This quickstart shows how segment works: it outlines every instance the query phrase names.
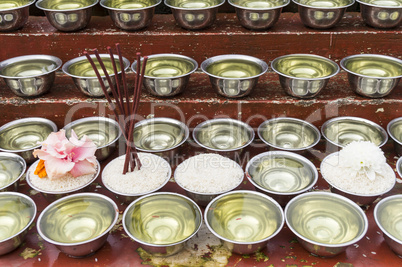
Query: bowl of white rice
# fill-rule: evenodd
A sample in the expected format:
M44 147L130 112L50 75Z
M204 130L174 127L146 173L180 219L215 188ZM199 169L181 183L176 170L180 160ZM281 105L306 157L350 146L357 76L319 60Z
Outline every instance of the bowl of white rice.
M174 178L177 184L186 191L187 195L196 202L199 206L207 206L210 201L221 194L234 190L240 185L244 177L244 172L241 166L233 160L218 154L209 153L207 154L200 154L189 158L178 165L174 173Z
M125 155L119 156L107 164L104 169L101 176L102 182L106 188L114 194L125 203L129 203L141 196L152 193L159 190L166 185L171 177L172 172L170 164L163 158L154 154L140 152L142 153L138 153L139 158L142 165L140 169L136 168L133 172L128 172L123 175L123 170L125 158Z

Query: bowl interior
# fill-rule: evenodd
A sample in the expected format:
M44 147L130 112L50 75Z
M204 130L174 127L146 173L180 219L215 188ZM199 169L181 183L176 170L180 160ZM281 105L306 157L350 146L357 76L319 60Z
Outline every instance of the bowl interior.
M11 184L17 179L21 176L21 174L25 171L26 165L23 159L20 157L16 155L12 155L11 153L0 153L0 190L4 187L5 187Z
M261 1L259 0L231 0L229 2L239 7L241 7L249 9L262 9L262 10L266 9L270 9L276 7L282 6L288 3L288 1L286 0L274 0L270 1L266 0Z
M53 10L57 11L58 10L74 10L83 8L91 5L95 3L97 0L44 0L42 1L37 3L38 6L45 9Z
M167 0L166 3L171 6L174 7L185 9L201 9L213 7L223 2L219 0Z
M26 121L14 124L1 130L0 131L0 148L6 150L15 151L24 150L28 150L40 146L38 143L44 141L53 130L52 126L46 123L32 120L33 121Z
M262 66L257 63L250 60L242 59L230 58L228 59L224 59L213 61L205 68L206 72L214 76L225 78L236 78L238 79L243 78L247 78L259 75L263 72Z
M377 222L385 230L387 234L393 237L399 241L399 243L402 243L402 212L401 214L402 206L402 197L395 197L387 200L381 203L376 210L376 214L375 214Z
M254 242L263 240L268 238L281 228L284 219L280 207L267 198L260 195L242 192L233 192L212 201L206 213L206 219L211 228L220 236L231 241L240 242Z
M15 194L4 193L0 195L0 218L1 216L0 225L0 242L13 236L17 234L27 226L32 220L35 216L36 209L34 203L26 198Z
M125 228L134 239L153 245L169 245L181 242L194 234L200 227L202 220L201 212L194 202L178 195L168 194L155 194L140 199L130 206L126 212L123 221Z
M397 60L393 60L387 57L365 56L358 56L349 58L344 61L343 66L348 70L358 75L373 77L385 78L402 76L402 62L398 62Z
M390 126L389 131L390 135L395 139L401 143L402 143L402 119L401 119L399 120L398 120Z
M316 176L311 166L299 159L285 154L279 154L275 155L266 155L251 162L247 171L253 181L262 188L272 192L287 193L297 192L314 185Z
M360 1L358 2L365 3L369 4L373 6L384 7L402 7L402 1L400 0L358 0Z
M314 57L307 55L288 55L273 61L273 68L282 74L290 77L302 79L315 79L327 77L337 73L338 69L337 65L329 60L319 57Z
M165 56L158 57L153 57L149 58L146 65L145 76L155 78L165 78L182 76L194 71L195 67L194 63L189 60L185 58Z
M67 197L51 204L46 209L41 216L38 222L40 231L51 241L61 243L75 243L84 242L98 237L104 233L111 225L117 216L115 206L109 201L102 197L91 195L76 195L72 197Z
M158 3L158 0L107 0L102 2L102 5L109 8L126 10L141 9L147 7L152 6Z
M39 76L51 72L55 70L59 67L58 63L50 59L43 58L39 56L38 58L26 59L21 59L6 65L0 70L0 74L7 77L30 77Z
M35 0L4 0L0 2L0 10L3 10L12 9L24 6L29 4Z
M260 137L266 142L271 145L278 147L282 149L299 149L306 148L312 145L318 141L320 137L318 132L305 122L292 120L280 119L282 120L275 120L269 121L262 125L259 130Z
M67 71L68 73L74 76L83 77L96 77L96 74L88 60L86 58L77 61L68 66ZM114 74L113 65L111 60L110 57L106 56L101 56L102 62L103 62L108 73L110 75ZM105 75L97 59L93 57L93 60L101 76ZM116 69L117 67L118 72L120 72L121 71L120 64L118 59L115 59Z
M305 194L291 200L286 208L285 214L288 226L299 235L310 241L321 244L338 245L347 243L364 234L367 227L366 222L359 207L355 206L331 193L326 194Z

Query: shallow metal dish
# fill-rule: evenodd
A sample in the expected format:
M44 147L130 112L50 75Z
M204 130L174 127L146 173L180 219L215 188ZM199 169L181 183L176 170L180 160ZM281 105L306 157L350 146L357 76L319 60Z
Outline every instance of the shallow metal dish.
M20 156L14 153L0 152L0 192L7 191L14 191L18 192L20 179L25 173L26 167L26 163L24 159Z
M390 137L393 139L394 143L394 148L397 155L401 157L402 155L402 117L400 117L395 119L394 119L388 123L387 127L387 131Z
M29 16L29 9L31 5L36 1L34 0L2 0L0 3L0 32L14 31L19 29L23 27L28 20Z
M360 12L363 19L366 24L374 28L387 29L396 27L401 24L402 20L402 0L389 0L385 1L377 0L356 0L360 5Z

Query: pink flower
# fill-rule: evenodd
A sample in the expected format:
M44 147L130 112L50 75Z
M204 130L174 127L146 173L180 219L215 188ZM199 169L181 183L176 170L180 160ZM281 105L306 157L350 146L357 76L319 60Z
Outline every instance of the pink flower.
M45 161L45 167L47 175L50 179L56 179L65 175L69 172L72 176L77 177L83 175L95 173L96 158L94 155L97 148L95 144L85 135L79 140L77 136L72 130L70 139L66 139L65 130L62 129L58 132L51 133L45 141L41 143L43 148L34 150L33 155Z

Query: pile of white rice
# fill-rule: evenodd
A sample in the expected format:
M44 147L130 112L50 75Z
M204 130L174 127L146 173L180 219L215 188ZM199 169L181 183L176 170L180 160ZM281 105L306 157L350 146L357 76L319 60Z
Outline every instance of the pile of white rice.
M123 175L125 156L118 157L109 163L102 173L102 180L105 185L114 191L126 194L141 194L155 190L168 180L171 177L168 177L170 169L169 163L161 157L148 153L138 153L142 166L140 170L136 169L132 172L128 172Z
M244 174L243 169L234 161L218 154L214 154L202 154L189 158L181 163L177 168L175 172L175 180L180 186L193 192L202 193L221 193L235 188L243 180Z

